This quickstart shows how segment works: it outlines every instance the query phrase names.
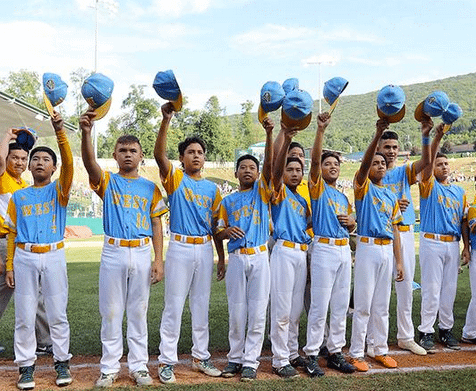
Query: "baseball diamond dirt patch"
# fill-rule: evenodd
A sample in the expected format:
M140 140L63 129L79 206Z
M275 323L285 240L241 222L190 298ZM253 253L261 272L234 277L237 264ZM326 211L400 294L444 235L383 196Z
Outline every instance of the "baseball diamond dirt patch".
M351 375L343 375L336 371L327 369L324 359L320 359L320 364L324 369L327 376L364 376L368 374L408 372L431 370L452 370L466 368L476 368L476 346L463 344L460 352L444 348L440 344L436 353L425 356L418 356L391 346L390 355L395 358L399 365L398 369L389 369L385 368L372 359L366 358L371 367L367 373L358 373ZM99 375L99 356L74 356L71 362L71 370L74 380L67 390L76 390L91 389ZM180 355L180 362L175 368L177 383L182 384L198 384L208 382L212 383L229 382L237 382L239 378L228 379L208 377L191 369L191 357L187 355ZM51 357L42 357L37 360L35 374L36 390L55 389L55 375ZM16 383L18 376L18 370L12 360L3 358L0 362L0 390L5 391L16 390ZM258 375L258 380L275 379L279 378L272 374L271 363L271 351L265 351L262 357ZM119 376L114 384L114 388L119 387L133 386L134 382L128 375L127 366L123 362ZM215 354L211 357L217 368L223 368L226 364L226 357L224 353ZM152 359L149 363L149 368L154 379L154 385L160 385L157 375L157 361ZM300 376L306 376L303 371Z

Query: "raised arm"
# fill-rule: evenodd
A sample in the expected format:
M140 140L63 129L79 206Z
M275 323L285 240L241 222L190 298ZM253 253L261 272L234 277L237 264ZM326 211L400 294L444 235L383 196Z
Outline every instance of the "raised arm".
M81 115L80 120L80 128L82 132L81 151L83 163L88 173L89 177L90 183L95 186L99 184L102 176L102 171L95 157L92 139L92 130L94 123L95 114L92 108L89 108L85 113Z
M393 246L393 250L395 262L396 270L396 278L395 278L397 282L403 281L405 277L404 274L403 264L401 250L401 244L400 233L398 229L396 224L394 224L393 227L393 233L394 237Z
M166 178L169 172L171 163L167 157L166 152L166 146L167 134L170 123L174 113L174 108L171 102L167 102L161 107L163 118L160 126L155 145L154 152L154 156L157 163L159 167L160 174L162 178Z
M429 165L431 160L430 142L429 139L430 132L434 125L431 117L427 116L421 123L422 141L422 155L420 159L414 163L415 172L418 174L423 171L423 169Z
M433 173L436 157L442 137L443 137L444 133L443 134L444 123L440 123L435 129L435 135L433 140L431 144L430 155L430 163L423 169L422 174L422 181L425 181L429 179Z
M4 137L0 143L0 177L5 172L6 168L6 159L8 155L9 151L9 147L10 141L15 140L18 136L14 133L12 128L10 128L6 132Z
M316 182L321 170L321 159L323 147L323 143L324 133L331 120L331 116L326 112L325 112L318 115L317 120L317 130L315 138L313 147L311 153L311 163L309 175L311 182Z
M376 132L370 144L365 153L363 158L359 169L356 175L356 180L359 185L363 185L369 173L371 164L377 148L378 143L383 133L389 126L388 120L380 118L376 123Z
M56 134L59 149L61 158L61 166L59 180L61 191L61 193L65 200L69 198L69 194L71 189L73 178L74 168L72 152L70 146L64 127L64 122L61 116L58 112L54 111L51 121Z
M262 171L263 178L269 186L271 178L272 173L273 155L273 145L272 136L274 127L274 123L271 118L267 117L263 122L263 126L266 131L266 139L264 159Z
M283 143L284 143L284 130L282 126L276 137L273 143L273 165L275 164L280 152L281 152ZM287 150L286 153L287 155Z
M293 137L297 134L297 130L294 130L286 127L286 125L281 121L281 129L279 133L283 135L283 140L280 151L278 151L274 161L273 168L273 184L275 191L279 191L283 182L283 176L287 158L287 153Z

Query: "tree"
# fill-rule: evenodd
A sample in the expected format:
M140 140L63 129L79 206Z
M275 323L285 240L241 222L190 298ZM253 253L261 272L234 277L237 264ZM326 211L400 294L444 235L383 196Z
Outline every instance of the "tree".
M118 116L111 119L108 124L108 129L105 136L98 139L98 157L110 157L113 152L116 140L120 135L127 134L134 135L140 140L145 158L152 158L156 137L156 129L160 115L160 108L158 102L152 99L143 98L145 85L131 85L129 94L122 103L121 108L126 111Z
M241 147L247 148L258 141L256 138L256 132L253 121L253 117L251 111L254 105L252 101L248 100L241 104L242 110L241 116L241 120L239 126L240 132L238 142Z
M196 130L198 135L204 140L207 146L207 156L209 160L226 160L232 157L231 135L230 128L223 119L224 110L220 107L218 98L212 95L205 105L205 110L201 112Z
M23 100L33 106L46 110L46 107L43 101L41 90L41 85L39 75L35 72L23 69L17 72L10 72L7 78L0 81L1 88L7 93L15 97Z

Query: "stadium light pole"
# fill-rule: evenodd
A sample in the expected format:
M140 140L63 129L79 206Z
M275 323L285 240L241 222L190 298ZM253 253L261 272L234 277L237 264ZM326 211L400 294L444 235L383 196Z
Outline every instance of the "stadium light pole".
M94 73L97 73L98 51L98 30L99 26L98 19L98 15L99 3L102 3L111 15L117 13L118 5L117 1L113 0L94 0L94 4L95 14L95 38L94 61ZM97 138L98 140L96 126L93 126L93 145L95 157L97 158Z
M321 56L323 57L318 57L314 59L307 60L305 61L305 65L317 65L318 67L318 93L319 111L319 115L322 111L321 96L322 92L321 83L321 64L324 64L332 66L336 63L334 59L329 57L330 56Z

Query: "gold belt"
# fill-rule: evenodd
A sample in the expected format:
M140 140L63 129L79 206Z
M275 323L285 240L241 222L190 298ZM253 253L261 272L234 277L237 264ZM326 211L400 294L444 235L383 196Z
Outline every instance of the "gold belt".
M364 243L373 243L379 245L387 245L392 243L392 239L386 238L378 238L364 237L360 237L360 241Z
M348 238L333 238L319 237L318 240L319 243L330 244L336 245L339 246L344 246L348 244L349 242Z
M283 246L290 248L300 249L302 251L307 251L308 249L308 245L306 244L295 243L290 241L284 240L282 243Z
M200 237L189 236L177 234L172 234L173 240L178 241L190 244L204 244L210 241L211 239L211 235L208 235L203 237L199 236Z
M112 237L107 240L108 244L114 245L122 247L140 247L145 245L149 243L150 239L151 238L147 237L139 239L132 239L130 240L126 239L122 239L112 238Z
M58 250L64 248L64 243L65 242L61 241L56 243L50 244L41 244L21 243L17 243L17 247L18 247L26 251L32 252L35 253L46 253L51 251Z

